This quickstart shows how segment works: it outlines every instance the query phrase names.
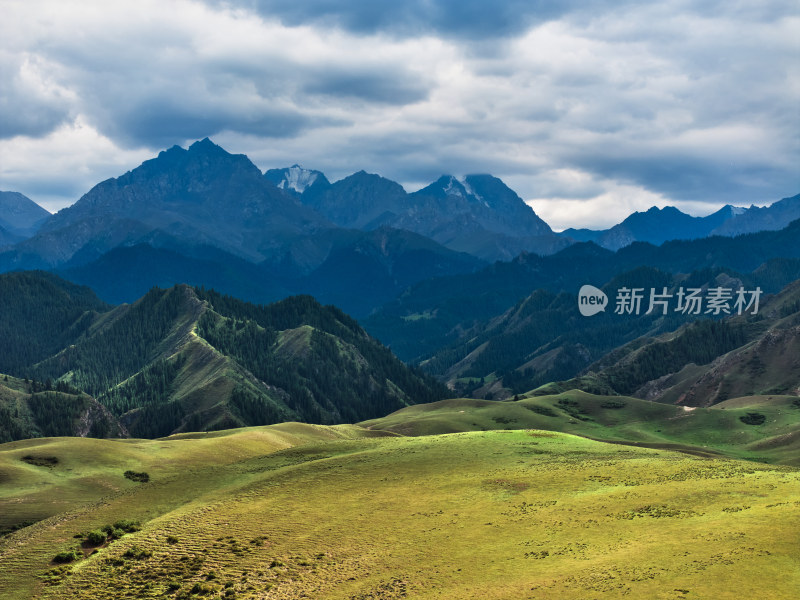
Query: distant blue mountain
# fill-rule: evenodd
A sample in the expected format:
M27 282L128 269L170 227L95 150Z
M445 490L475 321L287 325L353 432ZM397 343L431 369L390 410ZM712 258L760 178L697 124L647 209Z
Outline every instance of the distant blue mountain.
M51 216L49 212L21 193L6 191L0 191L0 230L4 231L8 239L16 237L18 241L34 235L41 225ZM0 233L0 245L4 235Z
M617 250L637 241L642 241L658 245L670 240L688 240L706 237L729 220L746 212L746 209L726 205L725 207L706 217L693 217L671 206L661 209L653 207L644 212L635 212L620 223L607 230L567 229L560 234L578 241L592 241L605 248L612 250ZM783 224L784 228L790 221L787 221Z
M752 206L748 209L723 222L710 233L714 235L724 235L729 236L762 231L772 231L782 229L790 222L800 218L800 194L791 197L785 198L766 207L760 207Z

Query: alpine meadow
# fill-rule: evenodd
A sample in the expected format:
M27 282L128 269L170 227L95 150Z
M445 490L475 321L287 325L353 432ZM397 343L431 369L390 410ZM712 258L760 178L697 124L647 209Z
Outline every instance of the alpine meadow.
M430 0L389 3L328 2L3 0L0 4L0 260L0 600L794 600L800 596L800 190L797 46L800 9L783 2L537 3Z

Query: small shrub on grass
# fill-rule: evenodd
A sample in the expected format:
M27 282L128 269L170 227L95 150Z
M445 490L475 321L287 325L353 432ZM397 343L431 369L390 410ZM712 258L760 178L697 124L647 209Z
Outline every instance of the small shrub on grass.
M512 418L501 416L497 417L493 417L493 421L498 424L508 424L515 423L516 421L517 420Z
M748 412L747 415L739 417L740 421L746 424L755 426L760 425L764 423L766 419L765 415L755 412Z
M126 558L138 560L148 558L152 556L152 551L138 547L139 546L133 545L122 555Z
M73 550L71 550L58 553L53 557L52 562L57 563L67 563L72 562L80 558L80 554L79 554Z
M120 520L114 523L113 526L114 529L119 529L127 533L133 533L138 531L141 529L139 521L129 520Z
M177 537L170 535L171 536L167 536L166 540L168 544L175 544L179 543L179 539Z
M536 405L525 405L525 408L534 412L541 415L551 417L555 417L558 415L554 411L547 407Z
M590 417L585 416L585 411L578 402L566 399L562 399L557 402L559 408L563 410L575 419L586 421L592 420Z
M214 585L206 583L202 583L198 582L190 589L190 594L203 595L209 595L213 594L218 591L218 587Z
M128 479L134 481L144 483L149 482L150 478L148 472L137 472L130 470L124 471L124 476Z
M607 401L600 404L601 408L608 409L621 409L626 406L626 402L622 401Z
M181 588L181 584L177 582L168 582L167 587L168 591L174 592L175 591Z
M52 456L41 456L25 455L21 460L27 463L35 466L46 467L50 468L55 467L59 462L59 458Z
M84 545L89 546L98 546L105 543L107 541L108 537L105 531L97 530L93 530L88 533L85 538Z

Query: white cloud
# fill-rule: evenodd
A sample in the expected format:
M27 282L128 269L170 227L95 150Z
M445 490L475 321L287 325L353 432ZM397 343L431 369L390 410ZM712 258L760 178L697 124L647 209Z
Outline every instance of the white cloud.
M45 137L35 138L21 136L8 139L0 139L0 182L4 191L18 191L30 197L49 211L54 212L72 203L97 183L108 178L117 176L136 167L152 155L145 149L125 150L87 124L79 119L74 122L62 125Z

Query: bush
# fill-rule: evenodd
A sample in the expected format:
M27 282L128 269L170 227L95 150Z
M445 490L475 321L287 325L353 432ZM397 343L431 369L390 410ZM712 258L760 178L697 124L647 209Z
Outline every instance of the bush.
M751 425L760 425L764 423L766 419L765 415L755 412L748 412L747 415L739 417L740 421L746 424Z
M84 544L88 546L98 546L105 543L108 537L105 531L97 530L93 530L87 534L85 539Z
M129 520L119 520L113 524L113 528L121 530L127 533L133 533L138 531L141 529L139 521Z
M625 407L626 403L622 401L607 401L600 404L601 408L608 409L621 409Z
M53 557L52 561L55 563L68 563L77 560L81 557L78 553L73 550L61 552Z
M140 482L144 483L149 482L150 478L148 472L137 472L130 470L124 471L124 476L129 479L133 481Z
M167 537L166 540L168 544L177 544L179 541L180 540L176 537L171 535Z
M536 405L524 405L525 408L534 412L541 415L551 417L556 417L557 415L553 410L547 407Z
M218 591L218 587L214 585L206 583L197 583L190 589L190 594L203 595L208 595L213 594Z
M123 555L125 558L134 559L138 560L151 557L152 555L152 551L144 549L134 545L127 550Z

